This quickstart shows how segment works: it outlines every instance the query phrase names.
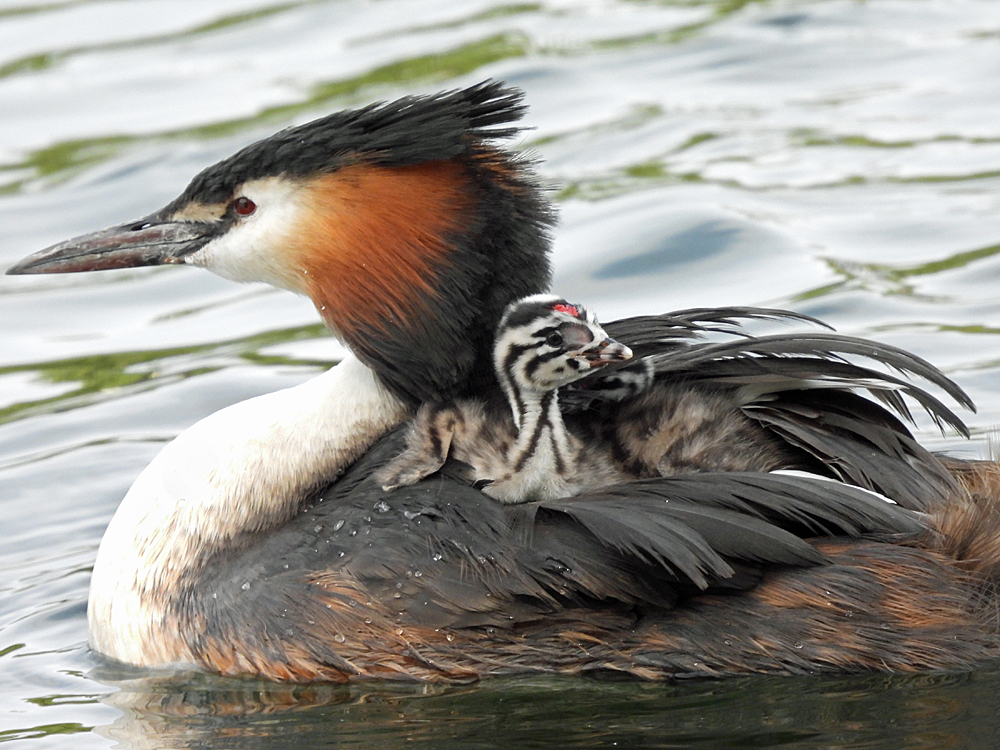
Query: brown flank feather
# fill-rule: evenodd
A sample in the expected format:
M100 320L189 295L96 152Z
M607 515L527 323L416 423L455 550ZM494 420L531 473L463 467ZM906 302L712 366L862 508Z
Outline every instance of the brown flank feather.
M583 605L551 592L526 595L509 581L518 578L502 559L467 567L454 600L407 578L400 589L389 576L383 588L355 578L346 568L295 574L277 597L282 609L262 613L265 628L243 622L192 637L202 668L227 675L256 675L280 681L345 680L357 677L453 681L524 672L560 673L617 672L644 679L760 673L800 673L876 671L908 672L967 669L1000 655L1000 637L996 606L996 575L1000 568L1000 496L994 492L1000 471L994 463L955 468L958 476L975 494L955 499L929 516L930 531L920 539L903 543L866 538L816 540L813 545L829 559L828 565L802 568L771 568L757 586L739 595L704 593L676 601L666 589L661 606L610 599ZM420 625L406 609L417 600L431 599L456 624L474 608L495 624L465 626ZM295 629L283 633L274 611ZM501 575L485 575L494 566Z

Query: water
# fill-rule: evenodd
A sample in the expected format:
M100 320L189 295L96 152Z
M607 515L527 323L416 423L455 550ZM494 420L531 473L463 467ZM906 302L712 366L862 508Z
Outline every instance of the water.
M574 0L518 4L408 0L267 3L244 0L115 2L0 0L0 267L69 236L146 214L172 198L196 171L257 137L345 106L500 77L527 90L531 111L518 145L535 153L563 217L555 235L557 290L592 306L604 318L691 306L750 304L784 306L824 318L842 330L902 346L936 362L979 403L970 442L918 426L926 444L967 456L988 455L991 428L1000 422L1000 116L1000 6L989 0L742 2ZM166 441L199 418L232 402L304 381L342 355L306 301L264 287L241 287L192 269L157 268L63 277L0 277L0 738L32 747L540 747L557 739L562 746L866 748L994 746L1000 679L991 670L952 676L748 679L664 685L525 678L449 688L381 685L294 688L187 676L161 682L104 670L86 649L85 601L90 569L103 529L133 478Z

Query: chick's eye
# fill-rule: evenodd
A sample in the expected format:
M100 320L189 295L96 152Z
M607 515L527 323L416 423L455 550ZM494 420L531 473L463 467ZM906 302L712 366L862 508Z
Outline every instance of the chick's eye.
M549 334L546 338L546 344L554 348L557 348L562 346L564 342L563 336L559 332L554 332Z
M257 207L255 203L244 195L235 199L231 204L234 211L241 216L247 216L253 213Z

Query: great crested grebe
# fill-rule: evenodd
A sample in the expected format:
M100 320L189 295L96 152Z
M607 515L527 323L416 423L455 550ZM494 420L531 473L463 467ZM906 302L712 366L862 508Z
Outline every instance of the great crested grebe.
M631 349L609 338L590 311L554 295L534 295L510 304L504 313L496 333L493 355L495 373L508 403L505 408L496 408L489 398L468 398L421 406L407 435L407 450L376 474L375 480L387 490L414 483L439 470L450 457L471 467L470 482L492 498L508 503L557 499L631 479L616 469L607 450L596 450L567 430L559 405L558 389L593 373L595 369L632 358Z
M488 81L466 89L343 112L280 132L203 171L166 207L142 219L61 243L15 264L7 273L72 272L161 264L191 264L239 281L263 281L307 295L353 355L307 384L224 408L181 434L139 476L109 525L94 566L89 607L91 646L100 654L135 665L191 665L210 672L301 681L383 676L442 681L516 672L618 671L649 678L742 673L965 668L999 655L997 577L1000 554L1000 483L995 463L947 463L922 449L885 406L907 415L903 396L911 397L940 422L964 429L947 407L905 379L845 361L856 355L926 379L966 406L964 393L926 362L891 347L828 334L738 335L740 318L781 314L750 309L697 310L606 324L608 333L654 364L654 388L666 405L692 388L727 399L804 467L831 479L748 472L707 472L644 480L564 499L504 505L445 473L386 494L372 476L404 447L398 426L421 403L471 395L493 384L490 337L510 301L546 290L549 280L547 232L553 217L524 161L494 144L522 114L519 92ZM628 405L590 399L572 417L610 439L629 416ZM691 338L713 328L736 334L720 343Z

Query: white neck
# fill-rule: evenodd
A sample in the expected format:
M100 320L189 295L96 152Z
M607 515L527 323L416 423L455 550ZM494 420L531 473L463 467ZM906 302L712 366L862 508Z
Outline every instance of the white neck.
M93 571L88 611L91 646L98 652L127 663L146 665L191 662L189 651L170 632L168 603L177 582L213 552L227 547L244 534L278 526L294 516L308 494L336 477L380 436L407 417L407 407L380 384L372 371L351 355L337 366L302 385L235 404L198 422L165 447L136 480L112 520L104 536Z

